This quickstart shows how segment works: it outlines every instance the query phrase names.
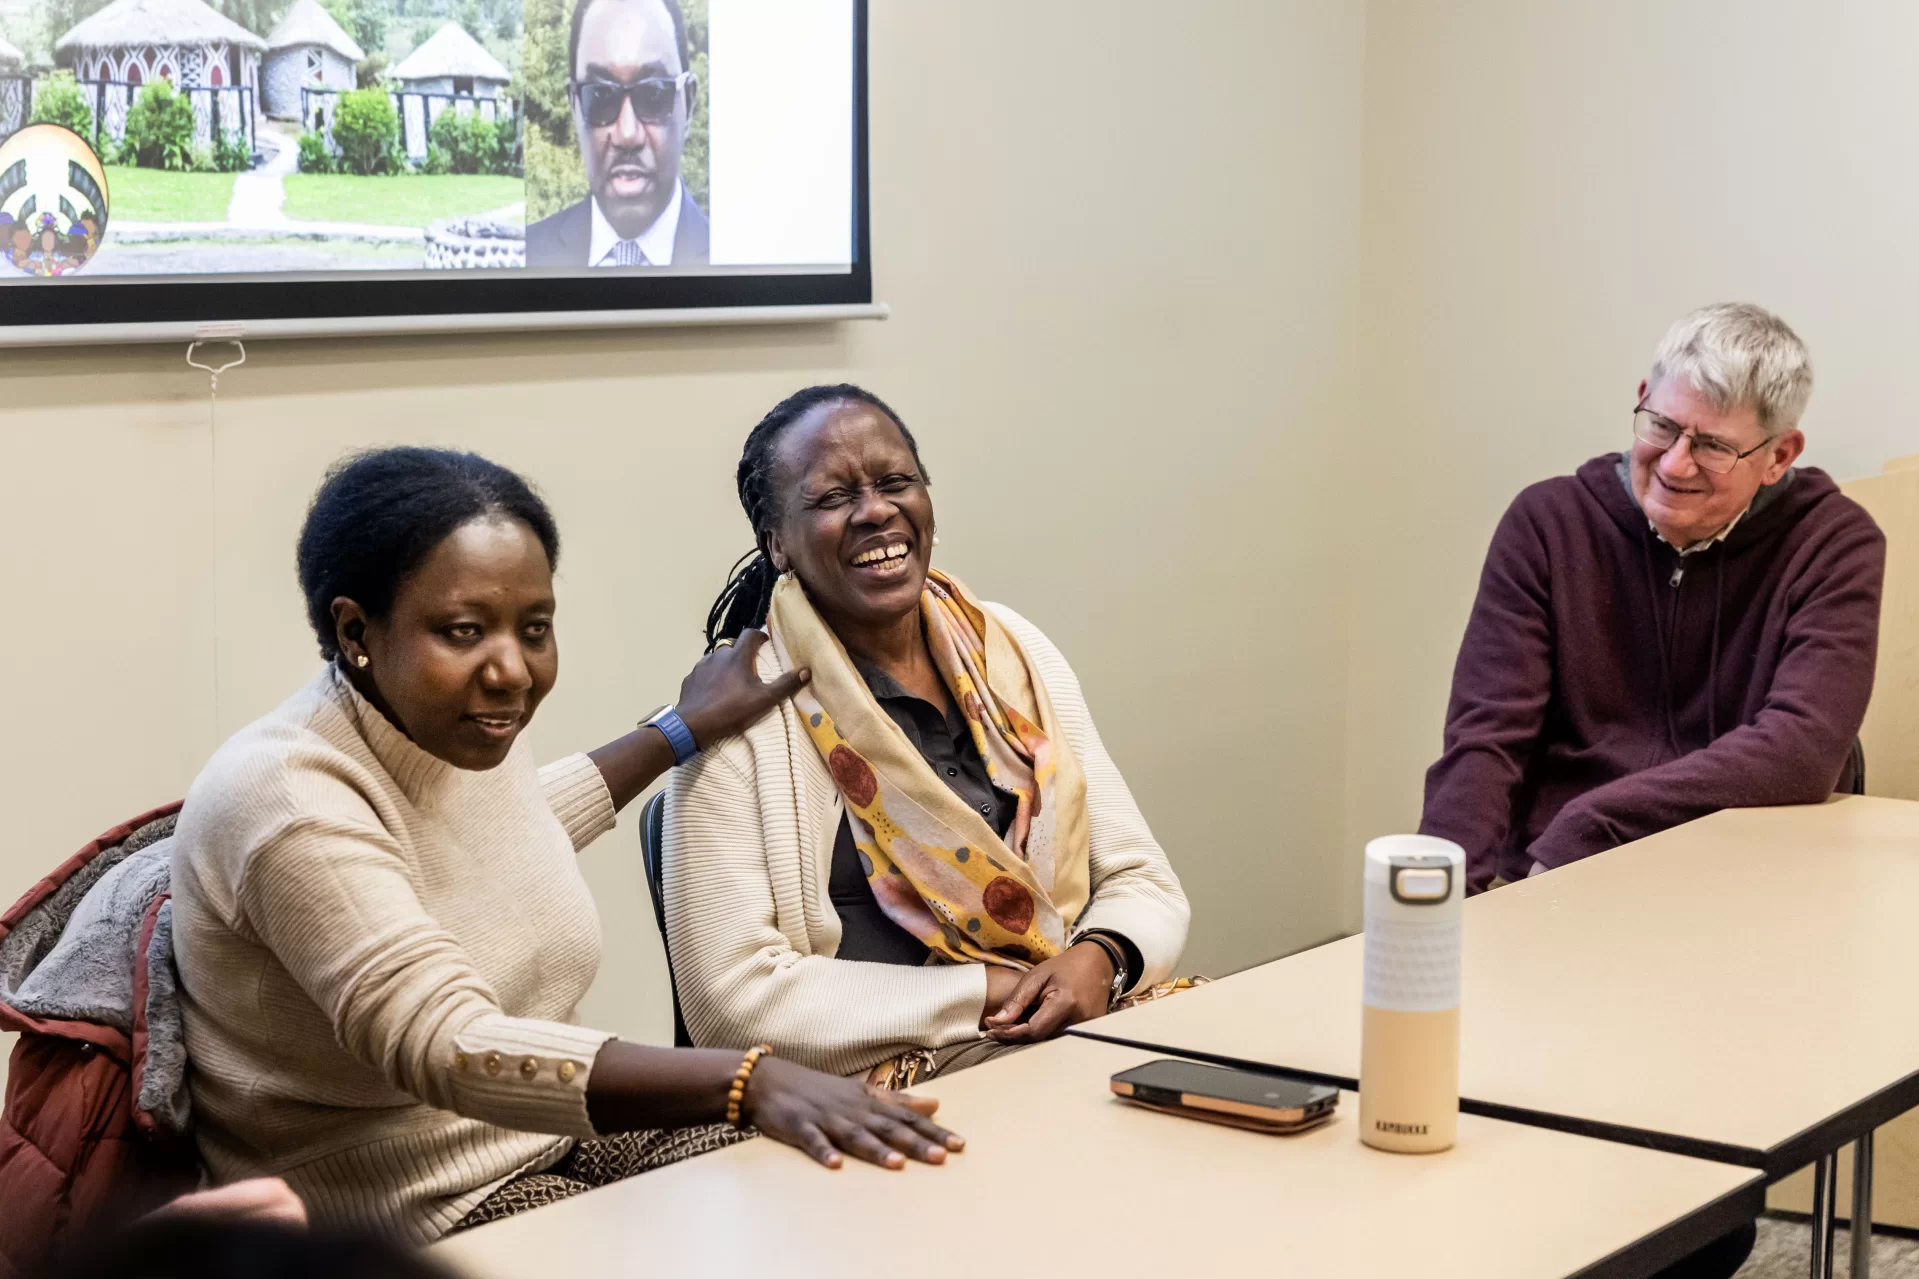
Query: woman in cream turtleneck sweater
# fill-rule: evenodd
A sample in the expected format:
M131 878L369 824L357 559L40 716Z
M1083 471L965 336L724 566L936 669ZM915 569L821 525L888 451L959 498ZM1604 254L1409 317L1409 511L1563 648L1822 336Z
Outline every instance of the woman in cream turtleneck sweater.
M318 493L300 538L298 569L326 666L304 689L221 747L191 789L178 826L173 883L176 935L199 1146L217 1181L284 1176L319 1222L371 1227L420 1242L725 1143L738 1129L719 1127L742 1053L648 1048L575 1024L601 951L597 914L573 854L613 825L615 812L691 751L738 732L801 687L805 675L762 684L751 644L713 654L686 678L676 710L597 750L536 768L520 735L558 675L552 573L559 540L548 509L517 475L471 454L406 447L362 454L333 469ZM934 1102L896 1100L769 1056L749 1074L740 1119L835 1166L840 1150L897 1168L907 1157L938 1163L961 1143L929 1120Z

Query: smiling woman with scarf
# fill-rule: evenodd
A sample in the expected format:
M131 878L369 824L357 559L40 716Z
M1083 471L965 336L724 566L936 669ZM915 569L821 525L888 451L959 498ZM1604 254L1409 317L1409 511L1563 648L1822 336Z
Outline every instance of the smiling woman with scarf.
M842 1151L897 1168L911 1158L938 1164L961 1143L927 1119L936 1103L885 1096L746 1047L706 1053L647 1047L577 1023L577 1010L597 971L602 930L575 854L613 826L615 813L692 748L709 748L764 715L803 684L803 673L765 684L753 675L753 644L703 660L684 681L676 710L600 747L537 767L523 734L560 673L554 580L560 537L548 507L517 474L473 454L397 447L348 458L321 485L298 541L299 578L324 664L301 691L226 742L194 783L179 818L172 864L174 939L198 1146L216 1182L282 1176L322 1226L372 1229L422 1243L742 1139L747 1125L833 1166Z
M897 1084L951 1070L1103 1014L1116 998L1167 979L1183 947L1190 913L1179 883L1102 744L1070 666L1040 630L1007 608L981 602L958 580L931 567L935 516L915 440L887 405L855 386L812 387L782 402L750 433L736 479L757 543L709 617L709 643L722 647L764 625L772 638L758 655L762 679L810 668L813 682L774 714L676 774L665 812L665 881L670 953L686 1023L696 1044L718 1046L768 1041L784 1056L842 1074L875 1069L875 1080Z

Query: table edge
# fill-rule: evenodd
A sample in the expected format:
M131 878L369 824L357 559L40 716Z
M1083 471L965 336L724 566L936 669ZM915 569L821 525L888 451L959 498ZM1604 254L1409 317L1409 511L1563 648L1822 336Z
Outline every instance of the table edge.
M1765 1209L1766 1181L1755 1168L1755 1175L1746 1183L1689 1214L1675 1220L1579 1270L1567 1279L1645 1279L1740 1227L1756 1220Z
M1769 1183L1778 1181L1919 1106L1919 1071L1914 1071L1774 1145L1763 1149L1465 1097L1460 1100L1461 1112L1671 1153L1763 1170ZM1358 1091L1358 1080L1354 1078L1106 1034L1076 1026L1067 1032L1082 1038L1229 1067Z

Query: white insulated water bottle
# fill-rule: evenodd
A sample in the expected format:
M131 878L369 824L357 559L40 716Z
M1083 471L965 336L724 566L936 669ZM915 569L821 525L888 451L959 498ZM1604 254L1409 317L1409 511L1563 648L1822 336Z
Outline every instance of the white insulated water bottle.
M1364 913L1364 998L1360 1079L1360 1131L1364 1143L1388 1151L1418 1153L1442 1151L1454 1145L1457 1124L1462 902L1464 893L1464 852L1457 844L1429 836L1399 835L1374 839L1366 847Z

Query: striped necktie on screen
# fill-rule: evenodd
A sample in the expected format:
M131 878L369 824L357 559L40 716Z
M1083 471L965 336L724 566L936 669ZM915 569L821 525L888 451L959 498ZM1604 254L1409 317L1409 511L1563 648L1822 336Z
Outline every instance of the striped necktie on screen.
M646 266L651 265L636 240L620 240L614 246L609 255L614 265L624 267Z

